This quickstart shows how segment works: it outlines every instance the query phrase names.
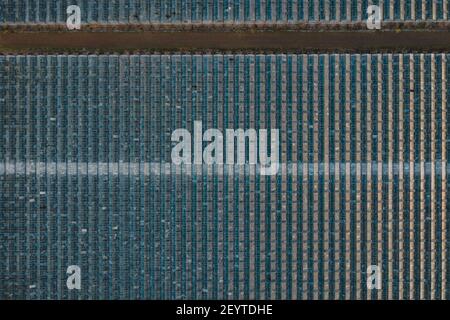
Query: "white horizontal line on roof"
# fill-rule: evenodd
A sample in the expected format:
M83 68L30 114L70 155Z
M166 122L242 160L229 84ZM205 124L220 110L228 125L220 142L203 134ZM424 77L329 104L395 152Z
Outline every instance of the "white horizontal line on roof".
M214 165L208 164L189 164L177 165L166 162L80 162L15 162L9 161L0 163L0 174L5 175L90 175L135 176L142 175L146 176L153 175L189 175L196 174L219 175L252 175L259 174L260 165L218 164ZM375 171L379 175L405 175L412 173L423 175L450 175L450 166L446 166L446 161L437 161L433 162L364 162L328 162L306 163L280 163L278 173L282 175L348 175L352 174L357 176L368 175Z

